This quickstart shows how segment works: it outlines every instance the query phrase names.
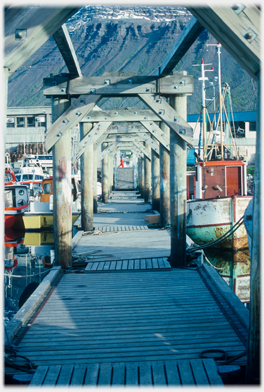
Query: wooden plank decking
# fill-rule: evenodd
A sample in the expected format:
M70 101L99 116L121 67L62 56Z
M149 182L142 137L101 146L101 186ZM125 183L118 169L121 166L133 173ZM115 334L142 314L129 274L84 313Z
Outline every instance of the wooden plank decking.
M77 364L177 360L189 360L198 359L203 350L221 348L231 356L243 352L246 348L238 333L238 329L244 327L238 324L234 330L229 319L206 286L198 271L178 269L156 271L126 271L122 272L83 274L68 273L64 275L36 319L30 325L18 346L21 355L28 357L37 366L44 365L48 366Z
M68 385L73 386L126 386L130 387L145 386L163 387L166 386L208 386L223 385L221 378L217 372L216 365L213 359L197 359L189 361L169 361L114 363L94 364L69 365L39 366L30 384L31 387L42 386L47 387L64 386Z
M20 355L27 357L37 369L30 385L56 386L65 385L77 386L86 385L98 386L121 385L150 386L197 385L222 385L222 381L217 372L216 364L213 359L201 359L201 353L205 350L223 349L229 358L244 353L237 362L245 365L248 332L246 322L234 312L234 308L228 298L227 289L235 296L227 286L221 289L222 279L217 273L215 278L208 273L208 268L171 268L168 261L170 241L169 230L127 230L118 234L111 231L103 233L103 235L81 236L74 250L74 255L87 256L88 265L83 271L65 270L37 312L25 327L21 329L12 343L18 346ZM121 204L113 207L111 214L103 217L107 226L111 228L121 220L120 208L125 214L130 207ZM140 212L137 216L127 215L127 226L142 225L144 218L142 207L133 205ZM100 213L95 219L100 220Z

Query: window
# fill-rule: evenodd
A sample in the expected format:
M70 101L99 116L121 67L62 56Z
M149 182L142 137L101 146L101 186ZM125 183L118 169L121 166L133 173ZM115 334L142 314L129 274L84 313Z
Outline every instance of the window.
M29 180L29 178L28 174L23 174L22 181Z
M27 127L35 127L35 117L27 117Z
M51 184L49 183L45 183L43 187L43 193L46 194L50 194L51 192Z
M39 175L35 175L35 180L39 180L40 178L40 176Z
M235 124L235 135L234 135L234 131L232 128L232 133L236 138L244 138L245 136L245 122L243 121L236 121Z
M45 127L46 126L46 122L38 122L38 127Z
M25 118L23 117L17 117L17 127L25 127Z
M40 117L36 117L36 121L38 122L38 127L45 127L46 123L45 116L38 116Z
M250 121L249 124L249 131L256 131L256 122L254 121Z
M18 182L20 182L21 176L22 175L16 175L16 178Z
M13 118L9 117L7 117L6 122L6 126L9 127L14 127L15 125L15 120L13 116Z

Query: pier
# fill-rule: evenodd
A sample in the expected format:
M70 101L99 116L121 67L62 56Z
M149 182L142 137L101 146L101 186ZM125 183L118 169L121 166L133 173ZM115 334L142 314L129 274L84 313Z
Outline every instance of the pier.
M260 98L260 10L256 7L188 7L193 16L155 74L139 76L132 73L112 72L90 77L83 76L65 23L79 9L75 8L30 8L21 23L21 8L6 7L6 18L4 77L5 87L5 116L6 112L8 77L52 35L70 72L43 78L43 95L51 100L52 123L45 134L45 149L53 155L53 208L55 256L56 264L6 327L8 339L18 348L20 355L29 358L34 367L29 386L158 386L223 385L228 376L229 364L238 365L246 375L246 384L260 384L260 290L261 224L260 173L261 169ZM193 130L187 122L187 97L193 93L193 75L173 70L205 28L211 32L246 70L256 82L258 88L256 163L253 213L251 217L254 229L251 248L251 280L250 313L211 265L205 265L199 256L191 263L186 254L189 240L186 235L187 172L186 151L192 144ZM72 239L71 130L79 124L81 137L76 154L81 163L81 215L76 224L79 230ZM108 97L136 97L145 103L149 110L123 108L106 111L94 110L101 99ZM119 168L119 153L127 149L133 151L134 163L132 167ZM102 165L102 199L98 202L96 188L98 163Z
M30 386L97 385L108 386L123 385L131 386L224 385L216 366L224 366L225 360L216 360L201 354L206 350L224 350L228 359L238 357L233 363L245 366L249 319L248 311L212 266L172 268L169 261L170 249L170 229L148 228L144 220L145 214L154 215L150 205L129 198L130 191L126 191L128 203L117 200L116 191L109 197L116 197L107 206L99 202L98 211L94 216L95 228L93 232L78 231L74 241L73 258L83 268L55 269L40 285L34 299L34 294L25 306L27 310L21 309L8 326L8 332L21 355L29 358L36 368ZM42 290L47 290L42 299L40 308L34 309ZM19 322L22 327L16 332Z

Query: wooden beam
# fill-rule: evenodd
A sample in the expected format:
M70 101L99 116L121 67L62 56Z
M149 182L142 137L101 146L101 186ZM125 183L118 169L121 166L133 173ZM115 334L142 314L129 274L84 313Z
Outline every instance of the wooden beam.
M192 17L186 25L182 31L182 32L178 38L163 62L162 63L158 70L156 70L155 75L160 75L162 76L167 75L172 72L175 67L178 63L194 42L199 36L204 29L204 27L197 21L195 17Z
M65 91L65 86L60 85L52 85L53 81L52 77L44 79L44 95L48 96L57 95L55 96L65 95L78 96L82 94L92 95L93 94L98 94L106 96L133 96L139 94L149 94L153 93L172 94L193 94L193 76L189 75L182 75L180 72L175 75L170 75L159 78L156 76L139 76L132 73L129 75L120 73L117 77L116 74L112 74L95 77L86 77L69 80L67 91Z
M140 142L140 141L144 140L149 137L147 133L142 133L138 134L134 133L130 133L128 134L108 134L106 140L108 142L114 142L112 141L119 142L131 142L136 141Z
M70 73L73 78L80 77L82 77L82 75L78 60L71 40L68 30L65 24L63 24L53 35L55 41L63 57L68 69Z
M149 152L145 147L144 145L138 142L133 142L136 147L151 161L151 153L149 153Z
M99 122L108 121L129 122L135 122L145 120L159 121L159 118L150 110L138 110L137 108L133 109L123 109L117 108L119 109L112 110L106 111L108 110L93 110L86 115L82 120L82 122Z
M101 151L97 149L99 148L97 147L100 147L103 142L104 142L107 137L108 133L107 135L107 132L105 132L93 143L94 145L94 150L96 150Z
M101 152L101 155L98 154L98 163L104 158L111 153L115 149L118 144L114 142L113 143L109 143L107 147Z
M51 126L48 130L46 135L45 146L46 151L48 152L67 130L75 127L80 121L87 112L91 110L94 105L100 100L101 96L96 95L92 96L81 96L77 99L75 101Z
M165 123L172 129L184 140L189 144L192 144L193 140L193 130L185 120L165 101L165 99L160 96L156 95L139 94L139 97L159 116L161 120Z
M139 141L143 141L148 144L151 149L154 150L159 156L159 144L156 140L156 139L153 138L152 139L150 134L140 134L139 136L141 140Z
M80 157L85 151L88 147L90 145L94 143L105 133L107 129L111 124L111 122L105 122L103 123L99 123L95 124L93 128L91 130L80 142L77 149L76 155L76 159L79 159Z
M261 58L261 34L260 30L261 24L261 11L255 6L250 4L245 6L240 4L232 6L223 5L223 6L210 4L205 7L187 7L201 24L223 45L236 60L256 81L257 75L260 71Z
M108 133L111 134L122 134L139 133L146 133L146 128L140 125L132 125L128 127L128 126L123 125L119 125L117 126L113 126L109 127Z
M135 152L138 156L143 158L144 157L144 153L141 152L138 147L137 147L132 143L119 143L117 147L118 150L130 149L130 150Z
M170 142L168 137L159 127L155 122L151 121L147 121L143 120L145 121L141 121L142 125L160 142L169 152L170 150Z
M34 5L24 7L10 6L5 8L4 19L5 36L4 41L4 66L8 68L10 73L14 72L54 34L67 20L79 10L79 7L61 7L57 8L51 7L43 7Z

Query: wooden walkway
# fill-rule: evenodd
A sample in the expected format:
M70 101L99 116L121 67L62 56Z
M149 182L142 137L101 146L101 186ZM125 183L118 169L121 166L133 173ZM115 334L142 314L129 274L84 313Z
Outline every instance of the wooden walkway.
M69 365L73 379L74 369L83 369L78 382L109 385L114 382L113 371L118 373L125 368L135 368L138 375L142 369L148 369L143 376L137 378L139 385L156 385L155 378L171 385L167 375L171 367L176 366L178 373L174 376L185 384L181 369L189 369L189 374L195 364L207 374L207 367L200 360L200 355L204 350L221 348L230 356L237 355L246 350L247 331L243 325L233 314L228 304L214 286L212 291L199 270L172 269L168 270L117 271L110 273L94 273L88 272L84 274L68 273L64 274L36 318L31 321L17 340L20 355L24 355L39 367L39 372L45 373L42 383L47 375L55 373L53 383L59 382ZM193 377L189 385L200 382ZM118 382L125 383L122 372ZM51 382L49 376L46 383Z
M126 363L121 363L93 364L87 365L83 364L75 366L71 365L39 366L30 384L31 387L42 386L47 387L64 386L68 385L73 386L88 386L92 387L99 386L126 386L130 387L149 386L157 387L172 386L208 386L223 385L221 378L218 374L215 363L213 359L197 359L189 361L165 361Z
M229 358L244 353L235 363L245 364L248 332L244 322L234 309L226 295L226 290L234 295L219 275L215 273L221 284L217 284L204 266L197 268L171 268L168 260L170 239L169 231L155 229L142 231L133 230L116 235L113 231L97 236L82 236L74 250L74 254L95 256L98 260L89 260L85 271L65 270L60 276L39 309L25 327L20 330L13 344L18 346L20 355L27 357L37 369L30 385L76 386L87 385L97 386L124 385L130 386L222 385L222 381L217 372L217 366L221 361L215 362L213 358L202 359L201 355L204 350L224 350ZM134 219L145 219L140 206L140 216L127 215L127 224L134 225ZM113 210L107 224L110 228L114 223L115 215ZM105 254L104 260L102 249L112 254ZM95 244L100 244L96 250ZM221 289L222 282L225 286Z
M130 189L134 189L134 168L127 167L125 168L118 168L117 176L117 180L116 189L119 190Z

